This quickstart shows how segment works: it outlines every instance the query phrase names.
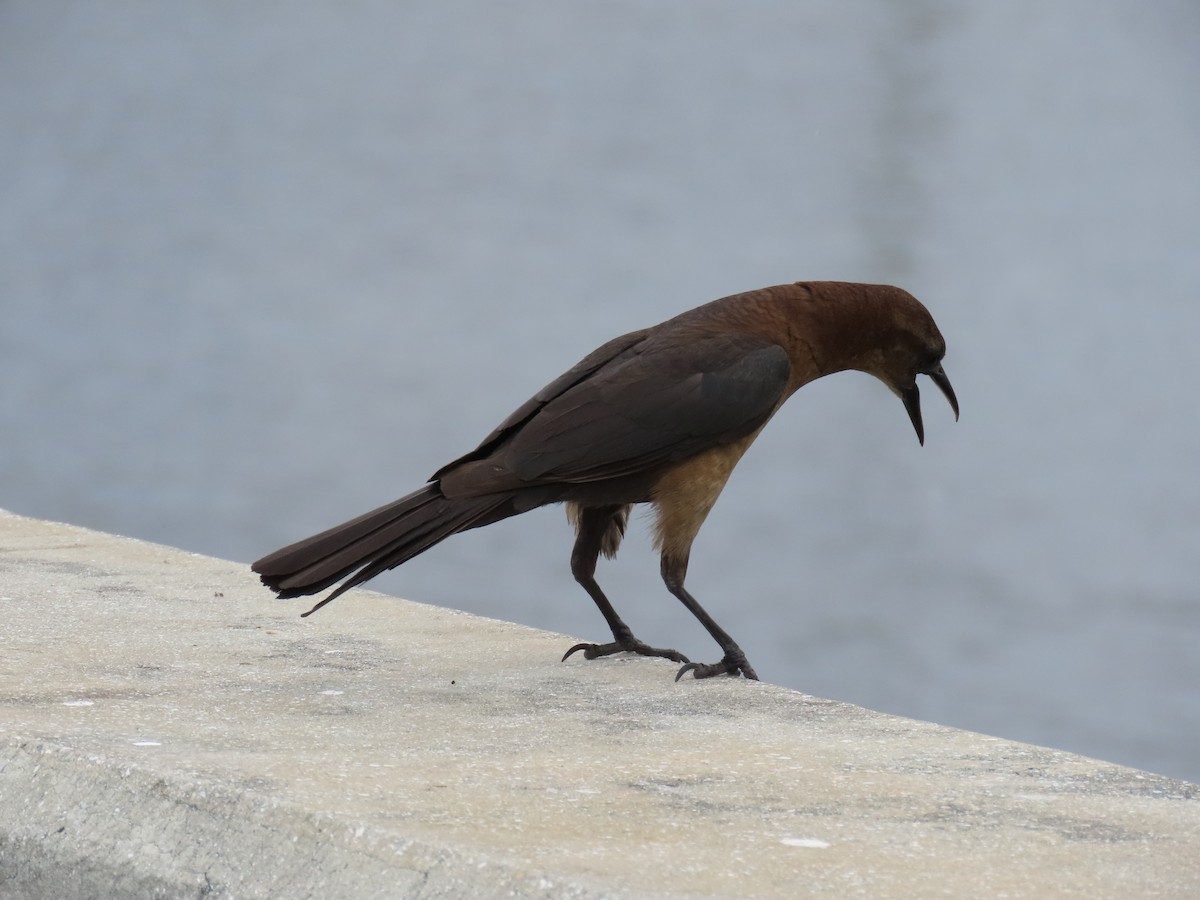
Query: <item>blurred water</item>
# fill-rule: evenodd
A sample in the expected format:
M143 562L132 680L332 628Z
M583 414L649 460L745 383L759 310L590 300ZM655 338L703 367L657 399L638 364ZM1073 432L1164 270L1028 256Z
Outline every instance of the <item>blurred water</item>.
M950 344L946 364L964 407L959 425L934 391L926 391L927 447L918 447L899 402L868 377L848 373L805 388L773 422L736 473L696 545L688 586L740 641L764 679L885 710L1068 749L1200 781L1199 428L1191 360L1200 330L1200 60L1194 52L1200 10L1182 2L947 3L457 2L438 4L0 4L0 429L0 506L246 561L410 490L447 459L468 449L524 398L601 341L726 293L799 278L881 279L908 287L932 308ZM374 584L385 591L591 638L604 637L603 621L566 571L571 537L559 510L543 510L453 540ZM636 526L617 563L602 564L600 580L642 638L708 660L716 648L661 586L643 527ZM321 615L354 615L351 595Z

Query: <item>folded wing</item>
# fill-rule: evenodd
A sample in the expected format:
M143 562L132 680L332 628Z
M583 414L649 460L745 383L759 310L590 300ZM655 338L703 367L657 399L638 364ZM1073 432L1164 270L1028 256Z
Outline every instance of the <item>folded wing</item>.
M756 337L723 335L661 340L642 331L610 342L526 403L471 453L436 473L447 496L466 496L544 484L593 482L645 472L740 438L760 428L783 400L791 370L784 348Z

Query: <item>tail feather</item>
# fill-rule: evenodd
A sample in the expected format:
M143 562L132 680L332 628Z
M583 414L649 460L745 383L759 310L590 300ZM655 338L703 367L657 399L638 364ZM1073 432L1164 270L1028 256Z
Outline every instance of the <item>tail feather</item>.
M347 578L344 583L305 615L314 611L349 589L416 556L455 533L506 517L514 513L510 495L497 495L453 500L445 497L436 484L430 484L398 500L337 526L283 548L255 562L252 567L264 584L283 598L314 594Z

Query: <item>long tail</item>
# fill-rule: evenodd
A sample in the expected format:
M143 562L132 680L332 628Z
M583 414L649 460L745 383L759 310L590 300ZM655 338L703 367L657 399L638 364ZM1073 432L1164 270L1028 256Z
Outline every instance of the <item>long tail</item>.
M260 575L263 583L283 599L313 594L347 578L338 588L303 615L308 616L347 590L411 559L455 533L502 519L514 514L511 496L504 494L453 500L445 497L437 484L429 484L407 496L328 530L283 548L253 563L251 569Z

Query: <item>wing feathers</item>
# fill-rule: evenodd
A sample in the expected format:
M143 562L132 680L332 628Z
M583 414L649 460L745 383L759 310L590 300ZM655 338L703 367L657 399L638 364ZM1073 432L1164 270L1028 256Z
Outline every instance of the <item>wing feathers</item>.
M493 448L483 456L468 455L462 462L486 458L486 464L466 466L456 474L457 463L442 470L444 487L458 497L537 484L589 482L639 473L740 438L762 426L783 400L791 366L784 348L758 338L725 336L655 342L651 340L609 342L618 348L589 372L580 376L564 375L518 411L533 410L515 424L499 428L479 449ZM558 383L565 386L556 396L547 396Z
M475 450L445 465L432 475L430 480L437 480L461 464L485 458L522 425L530 419L549 402L574 386L600 368L632 350L644 339L649 329L644 329L612 339L590 353L568 371L544 387L511 414L485 438Z

